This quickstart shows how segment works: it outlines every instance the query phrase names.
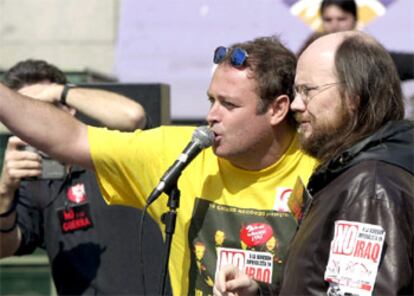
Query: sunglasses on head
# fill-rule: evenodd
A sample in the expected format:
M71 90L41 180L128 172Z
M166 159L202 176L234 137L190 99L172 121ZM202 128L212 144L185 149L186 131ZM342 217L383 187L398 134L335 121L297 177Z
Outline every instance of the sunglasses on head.
M243 49L239 47L234 47L236 48L231 49L231 53L230 60L231 64L236 67L240 67L244 65L248 57L248 53ZM216 48L214 52L214 56L213 60L215 64L217 64L221 63L226 56L229 50L229 49L223 46L220 46Z

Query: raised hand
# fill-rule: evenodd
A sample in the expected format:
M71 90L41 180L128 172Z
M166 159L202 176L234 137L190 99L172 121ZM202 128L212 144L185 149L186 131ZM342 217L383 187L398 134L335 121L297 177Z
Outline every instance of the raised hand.
M213 290L214 295L219 296L243 296L258 295L259 287L255 280L254 280L239 270L236 266L232 265L227 265L222 268L216 275L216 279L215 284Z

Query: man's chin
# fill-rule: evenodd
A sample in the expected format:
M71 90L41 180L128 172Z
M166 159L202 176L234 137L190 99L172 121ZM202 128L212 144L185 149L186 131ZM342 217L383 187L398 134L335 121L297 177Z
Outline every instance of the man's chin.
M214 153L216 156L220 156L220 147L218 145L214 144L213 143L212 149Z
M309 129L298 129L298 133L299 137L301 143L304 143L308 142L312 135Z
M301 149L307 154L313 157L316 157L317 155L318 146L313 138L312 138L310 133L299 133L299 140Z
M221 158L227 158L229 156L227 152L226 154L226 151L224 151L223 147L219 146L212 145L214 146L212 148L215 155Z

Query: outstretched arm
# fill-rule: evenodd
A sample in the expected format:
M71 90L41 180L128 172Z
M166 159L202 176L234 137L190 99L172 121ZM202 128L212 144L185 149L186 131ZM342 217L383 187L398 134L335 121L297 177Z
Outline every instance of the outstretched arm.
M132 131L138 128L141 129L145 127L146 123L146 119L145 112L142 106L136 102L122 95L109 91L97 89L76 87L69 90L66 97L66 104L87 116L101 123L105 126L112 129L117 129L127 131ZM53 103L59 103L64 85L58 84L34 84L20 89L19 92L27 96Z
M19 137L26 142L45 152L55 158L68 163L77 164L87 168L93 169L93 164L90 156L87 132L87 126L79 121L69 114L45 102L31 99L11 90L0 83L0 120L11 132Z

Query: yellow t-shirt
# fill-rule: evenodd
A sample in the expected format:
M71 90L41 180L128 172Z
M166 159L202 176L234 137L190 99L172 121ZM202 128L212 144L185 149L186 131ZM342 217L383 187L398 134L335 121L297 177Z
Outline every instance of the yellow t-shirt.
M260 281L272 283L280 280L281 270L286 252L287 245L296 228L296 223L286 206L289 195L299 175L306 184L316 163L314 159L302 153L298 148L296 137L282 158L276 163L269 167L259 171L248 171L234 167L231 163L214 155L211 148L204 149L184 170L178 181L178 185L181 195L176 227L171 249L169 272L174 295L206 295L211 294L216 269L227 264L236 264L245 272ZM109 204L123 204L142 208L151 192L158 183L160 178L188 144L194 131L194 127L164 127L131 133L124 133L89 127L89 144L99 184L104 197ZM167 211L167 196L163 194L148 209L150 214L163 230L160 216Z

